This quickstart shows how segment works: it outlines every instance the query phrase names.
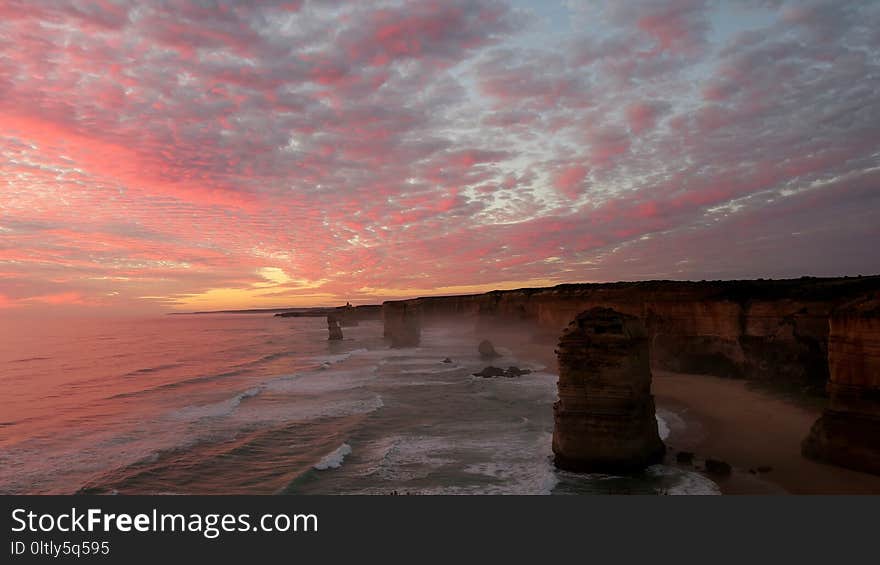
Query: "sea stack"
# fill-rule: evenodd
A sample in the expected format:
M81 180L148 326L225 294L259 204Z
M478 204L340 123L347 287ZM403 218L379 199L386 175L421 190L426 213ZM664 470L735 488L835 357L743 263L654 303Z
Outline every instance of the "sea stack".
M828 360L830 379L827 387L830 404L813 426L802 446L804 456L861 471L880 474L880 295L874 294L844 305L833 312L829 322Z
M557 351L559 369L558 400L554 406L555 425L552 444L556 465L563 469L580 472L625 472L636 471L661 460L666 449L659 436L651 385L649 342L643 325L638 318L608 308L596 307L579 314L562 334Z
M385 302L383 306L385 337L390 338L392 348L415 347L419 345L421 332L421 313L417 305L401 302Z
M327 320L329 335L328 340L343 340L343 335L342 330L340 326L339 321L336 316L331 314L327 316Z

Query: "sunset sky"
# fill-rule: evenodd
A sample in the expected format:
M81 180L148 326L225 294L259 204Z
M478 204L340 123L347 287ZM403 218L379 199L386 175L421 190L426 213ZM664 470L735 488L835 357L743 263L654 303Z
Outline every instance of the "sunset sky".
M449 0L391 2L277 1L0 0L0 312L92 311L139 312L377 302L391 298L578 282L660 278L698 279L870 274L880 271L880 2L818 2L665 0L640 2Z

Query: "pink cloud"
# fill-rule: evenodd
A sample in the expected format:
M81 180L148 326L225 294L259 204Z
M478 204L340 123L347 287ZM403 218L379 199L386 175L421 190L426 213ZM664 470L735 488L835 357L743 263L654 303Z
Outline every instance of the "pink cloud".
M703 0L669 0L665 2L654 2L649 0L641 2L633 2L620 5L618 17L622 19L632 18L637 29L651 37L656 43L656 49L660 51L685 52L693 52L702 45L709 28L707 13L707 3Z
M571 199L577 199L583 192L585 179L590 169L582 165L573 165L565 168L558 172L554 180L554 187L561 193Z
M639 102L629 105L626 109L626 115L630 130L634 134L638 135L652 130L655 126L659 117L668 109L668 105L662 103Z
M588 134L588 138L590 142L592 160L595 164L605 166L609 165L612 161L625 155L629 150L631 142L628 134L625 130L615 127L606 127L592 130Z
M63 293L35 296L25 299L30 302L37 302L50 305L81 305L85 303L83 296L77 292L63 292Z
M305 292L371 298L365 288L388 290L527 280L577 280L716 272L757 274L747 255L718 252L725 240L713 226L724 225L755 250L786 250L787 273L816 265L817 237L796 238L816 221L849 258L829 257L825 264L847 270L860 262L880 270L865 241L871 229L822 221L820 207L874 221L864 174L875 166L880 109L873 80L878 74L877 10L858 3L753 3L737 8L749 17L726 23L719 4L685 0L599 3L567 22L538 2L525 10L497 0L368 3L275 1L159 4L23 2L14 0L0 7L0 218L0 304L135 308L138 303L166 306L181 295L266 284L260 269L279 269L296 282L263 290L294 305ZM752 242L749 228L789 245Z
M376 10L369 14L362 26L353 30L354 37L346 44L346 52L349 57L379 66L385 66L395 61L409 59L425 59L438 63L449 63L462 56L466 51L494 42L496 35L513 29L509 10L501 2L462 0L441 1L430 0L420 2L408 1L399 6Z

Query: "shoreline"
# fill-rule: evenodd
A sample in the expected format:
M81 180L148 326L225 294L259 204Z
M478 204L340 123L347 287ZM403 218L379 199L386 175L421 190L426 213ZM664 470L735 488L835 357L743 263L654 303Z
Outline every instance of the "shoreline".
M716 483L723 494L880 494L880 477L810 460L800 454L800 444L822 411L822 403L806 397L784 396L753 386L746 380L652 370L652 389L658 414L662 416L671 430L666 442L667 452L665 464L699 472ZM498 342L523 359L543 364L549 372L558 373L553 345L533 343L511 344L499 336ZM729 476L720 476L706 473L701 464L706 457L729 463L733 469ZM678 451L694 452L696 465L678 464L675 459Z
M802 456L800 450L801 443L820 414L822 409L807 400L785 398L749 386L748 381L727 379L705 375L689 375L653 370L653 391L658 409L668 410L682 418L686 428L678 434L673 429L666 443L670 452L692 451L699 457L710 457L729 462L735 470L728 478L709 475L725 494L880 494L880 477L810 460ZM759 468L770 468L764 472L755 473Z

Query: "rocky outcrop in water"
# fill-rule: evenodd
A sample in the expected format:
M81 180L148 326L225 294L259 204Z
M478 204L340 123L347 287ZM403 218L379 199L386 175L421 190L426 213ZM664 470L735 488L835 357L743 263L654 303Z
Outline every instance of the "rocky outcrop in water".
M529 369L523 369L513 366L504 369L492 366L488 366L479 372L472 374L475 376L486 378L501 377L514 378L530 374L533 372Z
M638 318L607 308L596 307L580 314L571 323L560 338L557 351L559 365L558 400L554 407L555 422L552 446L557 466L566 470L591 472L625 472L641 469L662 459L665 448L659 436L651 387L651 377L648 335Z
M706 459L704 463L705 465L705 471L709 474L721 476L728 476L732 473L732 468L730 464L724 461L715 459Z
M419 345L421 336L421 314L418 304L410 304L405 301L385 303L383 308L384 330L385 337L391 339L391 346L396 348L409 347L415 347Z
M855 301L836 310L830 320L830 333L828 349L828 363L831 375L828 385L829 406L813 426L801 449L805 456L858 470L880 474L880 295L875 294Z
M343 340L343 335L342 330L340 326L339 321L335 315L328 315L327 318L328 329L329 335L328 340Z
M491 341L487 340L482 340L478 346L478 351L480 355L483 359L488 359L500 356L495 349Z

